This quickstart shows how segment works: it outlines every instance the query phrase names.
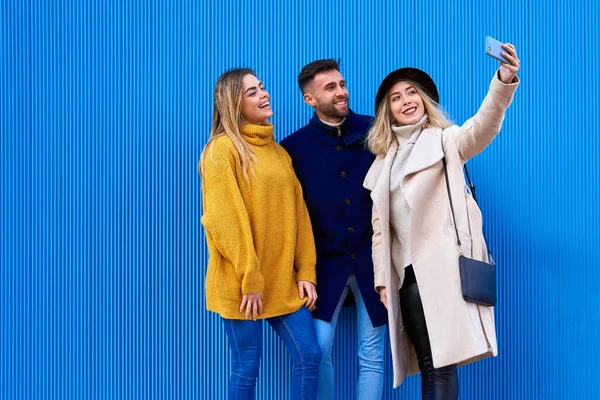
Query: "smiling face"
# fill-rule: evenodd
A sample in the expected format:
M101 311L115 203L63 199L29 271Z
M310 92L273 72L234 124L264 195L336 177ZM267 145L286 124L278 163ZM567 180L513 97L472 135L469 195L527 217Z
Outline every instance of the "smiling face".
M346 82L340 72L334 69L317 73L314 78L307 87L304 97L306 103L315 108L317 115L321 120L332 123L337 123L347 116L349 112L348 104L349 98L348 92L346 86Z
M419 121L425 113L425 109L422 98L418 93L413 83L409 81L399 81L392 86L388 93L388 99L390 106L390 110L395 121L400 125L411 125Z
M259 125L269 118L273 115L270 105L270 95L264 88L263 84L253 75L249 74L244 76L243 81L243 90L241 108L241 115L247 123Z

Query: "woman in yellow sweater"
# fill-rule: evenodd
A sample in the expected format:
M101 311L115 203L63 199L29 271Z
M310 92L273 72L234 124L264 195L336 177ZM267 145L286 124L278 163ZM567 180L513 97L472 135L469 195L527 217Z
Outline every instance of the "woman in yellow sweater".
M198 165L202 181L203 223L209 254L206 284L207 309L222 316L232 356L229 399L254 399L262 349L262 319L266 319L282 340L293 360L292 399L312 399L316 397L318 370L321 356L310 311L316 302L315 246L309 217L300 185L295 175L289 156L273 139L273 127L267 120L273 113L270 107L270 96L251 69L231 69L220 76L215 87L211 134Z

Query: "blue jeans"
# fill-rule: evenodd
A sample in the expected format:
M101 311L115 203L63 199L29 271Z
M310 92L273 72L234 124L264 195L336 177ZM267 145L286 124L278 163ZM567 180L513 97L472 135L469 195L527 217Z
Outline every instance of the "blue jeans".
M332 352L336 326L341 309L348 290L352 290L356 301L358 319L357 323L358 337L358 345L359 375L357 385L357 399L362 400L377 400L382 397L383 385L385 325L375 328L373 327L354 275L351 274L334 313L331 322L316 319L314 320L317 336L323 357L321 362L319 374L318 399L323 400L336 400Z
M316 398L318 379L318 370L321 357L321 352L318 346L311 314L306 307L302 306L299 310L293 313L266 319L282 340L292 359L293 366L291 388L291 399L311 400ZM223 319L224 324L232 356L231 369L231 374L228 388L230 400L240 400L255 399L255 394L256 381L259 373L262 350L262 321L240 320Z

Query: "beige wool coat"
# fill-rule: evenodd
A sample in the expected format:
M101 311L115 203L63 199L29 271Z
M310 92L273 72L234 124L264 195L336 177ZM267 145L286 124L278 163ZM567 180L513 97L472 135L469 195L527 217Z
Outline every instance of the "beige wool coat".
M423 305L431 345L433 362L436 368L454 364L461 365L497 354L497 348L493 308L467 302L462 298L458 264L459 255L444 175L442 158L445 151L452 197L462 249L465 256L487 261L486 245L482 233L482 217L478 207L467 190L462 168L465 163L484 149L500 131L505 111L511 102L518 83L504 84L498 78L496 73L490 85L489 91L476 115L459 127L455 125L445 129L426 129L422 131L407 160L402 186L412 217L410 232L410 254ZM398 294L405 277L397 274L392 261L392 239L390 220L390 172L399 143L394 142L386 155L377 157L365 178L364 187L370 190L373 203L373 256L375 280L383 279L386 287L391 348L394 372L394 387L399 386L407 375L419 373L416 354L403 326Z

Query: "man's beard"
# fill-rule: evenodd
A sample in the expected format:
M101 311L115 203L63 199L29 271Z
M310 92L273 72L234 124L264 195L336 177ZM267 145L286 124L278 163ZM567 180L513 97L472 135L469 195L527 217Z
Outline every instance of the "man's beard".
M320 113L331 118L337 118L341 119L347 116L349 112L348 104L349 104L348 98L346 98L347 107L345 111L341 111L336 108L333 102L329 103L317 103L317 108ZM334 101L340 101L338 99Z

